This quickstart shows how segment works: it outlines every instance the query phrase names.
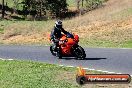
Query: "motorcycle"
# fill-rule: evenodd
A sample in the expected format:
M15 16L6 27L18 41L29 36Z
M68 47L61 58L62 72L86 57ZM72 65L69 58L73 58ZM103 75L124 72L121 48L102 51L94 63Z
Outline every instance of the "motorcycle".
M61 59L63 57L76 57L78 59L85 59L86 55L84 49L80 46L78 44L79 40L79 36L75 34L68 33L67 35L63 34L62 35L60 39L59 40L59 47L57 47L57 50L54 50L53 46L54 47L53 43L50 47L50 51L54 57L55 56L56 56L60 58ZM56 52L59 50L60 50L60 52Z

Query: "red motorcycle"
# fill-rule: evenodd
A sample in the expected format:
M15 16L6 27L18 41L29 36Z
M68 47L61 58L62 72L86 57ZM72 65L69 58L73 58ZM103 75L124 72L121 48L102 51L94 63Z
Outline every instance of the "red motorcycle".
M72 34L68 33L67 35L63 34L62 35L60 39L59 40L59 47L56 48L61 51L59 53L59 58L70 56L71 57L76 57L78 59L85 59L86 55L84 49L80 46L78 44L79 40L79 36L75 34ZM58 52L52 48L55 46L53 45L50 46L50 50L52 54L52 55L57 56L58 56Z

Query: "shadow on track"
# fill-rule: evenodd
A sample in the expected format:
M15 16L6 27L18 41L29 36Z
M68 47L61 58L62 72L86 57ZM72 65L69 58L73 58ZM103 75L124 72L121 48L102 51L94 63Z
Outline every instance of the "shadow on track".
M107 59L107 58L86 58L82 60L102 60L102 59ZM73 58L74 60L79 60L79 59L76 58L74 57L63 57L62 59L65 59L65 60L72 60ZM81 59L80 60L81 60Z
M86 58L83 60L99 60L106 59L108 58Z

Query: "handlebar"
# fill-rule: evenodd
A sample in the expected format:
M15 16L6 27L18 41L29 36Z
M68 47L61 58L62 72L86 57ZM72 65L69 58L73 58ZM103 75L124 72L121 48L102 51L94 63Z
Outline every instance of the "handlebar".
M68 38L74 38L73 34L72 34L68 32L66 36Z

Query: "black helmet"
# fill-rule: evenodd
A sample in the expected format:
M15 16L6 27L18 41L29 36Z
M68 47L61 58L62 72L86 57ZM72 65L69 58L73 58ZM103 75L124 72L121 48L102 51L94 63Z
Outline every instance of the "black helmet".
M58 29L62 28L62 21L61 20L57 20L55 23L55 27L60 28Z

